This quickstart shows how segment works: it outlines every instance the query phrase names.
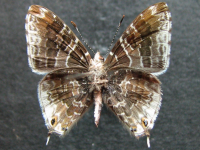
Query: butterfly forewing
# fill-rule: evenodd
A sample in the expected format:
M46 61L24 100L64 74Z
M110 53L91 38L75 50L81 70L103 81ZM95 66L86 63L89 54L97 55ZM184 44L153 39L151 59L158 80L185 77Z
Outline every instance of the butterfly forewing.
M171 15L169 11L168 7L166 3L158 3L149 7L140 14L127 28L114 46L112 50L109 54L105 62L105 66L108 70L110 69L114 69L126 67L142 70L157 75L161 74L168 68L169 64L170 49L171 39Z
M76 36L72 31L61 19L48 9L41 6L36 5L32 5L29 9L26 18L26 22L25 26L26 30L27 50L29 60L29 64L33 71L37 73L46 73L52 71L56 69L65 68L77 68L87 70L88 68L91 57L85 48Z
M128 129L130 131L137 137L145 135L149 135L149 130L153 128L154 122L158 114L161 103L161 95L160 82L155 76L148 73L143 72L135 70L125 69L119 70L114 72L110 74L110 79L108 85L108 89L104 91L105 96L103 98L104 102L118 117L122 122Z
M93 102L91 98L91 94L89 92L89 88L87 77L76 77L74 76L79 75L82 73L80 69L79 70L75 69L60 69L55 71L54 71L46 75L41 82L40 82L38 91L39 93L39 100L45 122L46 125L49 131L49 133L56 133L60 135L64 135L73 125L74 123L78 121L84 113L90 107Z

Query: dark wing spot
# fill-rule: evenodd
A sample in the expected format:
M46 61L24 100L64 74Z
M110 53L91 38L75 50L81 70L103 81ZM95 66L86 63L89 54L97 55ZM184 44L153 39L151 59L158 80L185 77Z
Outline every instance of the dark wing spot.
M142 118L142 124L145 128L146 127L148 126L148 122L147 118Z
M55 123L55 119L54 117L51 121L52 127Z

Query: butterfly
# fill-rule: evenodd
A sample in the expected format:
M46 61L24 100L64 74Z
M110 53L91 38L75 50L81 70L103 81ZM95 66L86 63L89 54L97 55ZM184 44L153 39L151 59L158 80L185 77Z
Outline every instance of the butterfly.
M40 74L46 74L39 84L38 91L39 102L46 125L49 130L47 140L47 145L52 132L63 137L94 103L94 123L98 126L103 103L116 115L129 132L137 138L147 135L147 143L150 148L150 131L153 127L161 105L162 95L160 87L161 83L157 77L165 72L169 66L170 55L171 35L172 24L170 11L166 3L160 2L151 6L146 9L135 18L123 33L110 52L105 60L98 51L95 55L93 60L84 46L70 28L56 15L51 11L44 7L37 5L30 6L26 17L25 30L26 28L27 52L29 65L33 72Z

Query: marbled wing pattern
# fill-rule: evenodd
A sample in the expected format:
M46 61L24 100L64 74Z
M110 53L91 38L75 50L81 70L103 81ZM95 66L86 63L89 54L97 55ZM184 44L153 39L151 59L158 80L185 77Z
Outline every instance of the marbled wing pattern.
M130 132L138 138L145 135L148 136L150 135L149 130L152 129L160 108L161 102L161 93L160 82L154 75L136 70L132 69L121 69L123 70L118 70L111 73L108 73L110 77L108 84L108 88L103 91L104 95L103 100L106 105L113 111Z
M29 62L29 64L33 71L40 74L47 73L56 69L65 68L77 68L87 70L91 57L87 50L69 27L57 16L52 12L46 8L38 5L31 5L26 16L26 24L25 24L27 44L27 51Z
M57 70L52 72L46 75L42 80L39 85L38 91L39 95L39 100L42 111L45 121L45 122L50 134L52 133L56 133L59 135L65 135L65 134L73 125L73 124L77 122L88 109L91 105L93 103L93 99L91 97L91 93L89 93L89 90L90 86L88 85L88 81L87 77L80 76L81 73L84 73L79 69L59 69Z
M171 14L168 7L166 3L162 2L156 4L149 7L140 14L128 27L116 43L105 61L105 66L107 70L114 69L130 67L129 68L137 69L157 75L161 74L166 71L169 65L170 50L171 42L171 30L172 26L171 19Z
M89 53L80 41L68 26L57 16L52 12L46 8L38 5L31 5L27 13L25 26L26 30L27 50L29 65L33 72L40 74L48 73L39 84L38 89L39 101L42 111L45 123L49 131L47 142L48 143L51 133L55 133L62 136L66 134L71 128L83 115L94 102L95 105L94 116L97 127L100 119L101 110L103 101L135 137L147 136L147 143L150 148L149 135L150 137L150 131L153 127L161 105L162 96L160 84L162 83L156 77L166 71L169 66L170 54L172 21L171 20L171 14L166 3L162 2L153 5L144 10L127 28L113 47L105 61L98 51L92 60ZM77 25L72 22L75 27Z

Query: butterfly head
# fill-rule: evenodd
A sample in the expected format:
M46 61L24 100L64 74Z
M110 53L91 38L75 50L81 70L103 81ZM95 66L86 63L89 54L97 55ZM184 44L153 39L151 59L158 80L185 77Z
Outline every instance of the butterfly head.
M94 57L94 60L99 61L100 61L104 62L104 58L100 55L100 52L97 52Z
M94 59L91 59L90 64L89 71L93 73L95 76L100 77L105 75L105 71L104 67L103 63L104 65L104 59L100 54L100 52L97 52L94 57Z

